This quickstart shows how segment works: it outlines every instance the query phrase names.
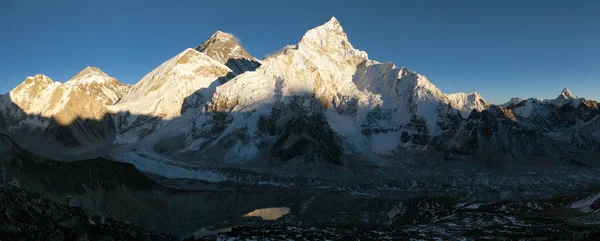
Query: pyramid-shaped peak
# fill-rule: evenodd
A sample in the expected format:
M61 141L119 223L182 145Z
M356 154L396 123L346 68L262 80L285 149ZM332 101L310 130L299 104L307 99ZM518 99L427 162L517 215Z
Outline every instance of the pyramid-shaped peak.
M333 16L329 21L306 32L298 45L300 49L305 48L318 49L322 48L347 49L353 49L339 21Z
M84 75L106 75L105 73L98 68L93 66L87 66L87 67L80 71L77 75L77 76Z
M211 58L222 64L224 64L231 68L236 72L236 66L231 65L240 65L231 62L240 62L248 63L252 62L252 70L256 68L259 65L249 53L242 47L237 38L233 34L220 31L216 31L208 40L198 46L195 50L206 55Z
M577 95L576 97L566 86L562 91L560 96L561 96L567 99L577 99Z
M208 39L199 46L197 48L197 50L201 52L203 51L199 50L198 50L201 46L205 46L203 47L205 48L211 45L223 45L221 44L230 45L240 45L236 36L231 33L229 33L218 30L209 37L211 38Z
M343 29L340 22L339 22L337 18L333 17L331 17L331 19L322 25L316 28L324 28L331 31L339 32L343 32Z
M332 25L337 27L341 27L341 25L337 18L333 16L332 16L330 20L323 25Z
M88 66L82 71L86 71L99 72L103 72L100 69L94 66Z
M236 38L233 34L225 32L219 30L212 34L210 39L227 40L236 40Z
M78 73L72 78L68 81L65 83L72 84L84 84L99 83L103 83L108 82L113 80L115 79L111 77L98 68L93 66L88 66L82 70Z

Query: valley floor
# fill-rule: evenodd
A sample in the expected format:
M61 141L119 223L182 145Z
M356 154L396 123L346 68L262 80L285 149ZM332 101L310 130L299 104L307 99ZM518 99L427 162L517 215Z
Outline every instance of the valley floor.
M445 199L421 199L398 203L387 213L369 212L366 206L357 206L362 221L353 220L352 213L338 213L336 217L325 218L318 221L309 216L320 215L302 208L273 220L262 220L258 217L241 219L234 222L221 222L219 226L241 224L230 228L222 228L212 233L204 231L195 234L211 234L205 237L190 237L184 240L193 240L197 238L204 240L483 240L597 240L600 234L600 201L597 195L578 200L574 197L564 197L538 201L521 201L490 203L461 203L457 204ZM28 191L14 185L5 183L0 185L0 201L3 205L0 217L0 236L5 240L180 240L174 236L145 231L132 224L120 222L101 216L88 215L78 207L59 204L35 192ZM386 204L384 200L367 200L371 205ZM320 199L315 197L304 203L306 205ZM397 215L401 219L394 219Z
M600 227L600 188L594 187L600 177L595 168L574 168L550 169L534 172L523 169L519 172L493 172L484 168L476 169L457 163L438 165L434 172L407 162L379 175L339 179L270 174L231 168L203 168L202 172L218 178L207 180L193 178L176 179L140 172L131 164L101 159L70 162L29 160L26 156L5 152L0 159L5 176L18 181L20 189L7 184L2 185L3 210L1 234L14 240L44 240L57 231L62 236L56 240L68 240L74 228L62 228L56 225L74 212L84 231L101 238L107 235L88 220L106 220L122 229L132 229L145 235L146 231L126 223L134 224L144 229L173 234L181 238L189 237L226 240L386 240L490 240L523 239L594 240ZM269 213L268 221L251 213L265 214L262 208L276 208L284 213ZM27 231L34 227L38 230L52 229L30 238ZM129 238L111 236L112 240L133 240ZM27 190L32 190L44 194L32 194ZM407 168L395 175L389 173ZM406 170L424 170L412 173ZM192 172L197 169L185 167Z

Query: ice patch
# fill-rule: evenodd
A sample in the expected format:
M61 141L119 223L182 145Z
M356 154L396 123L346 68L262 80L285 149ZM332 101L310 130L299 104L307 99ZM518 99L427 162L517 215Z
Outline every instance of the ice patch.
M48 121L43 121L38 118L29 118L22 120L20 124L25 124L31 127L38 127L42 129L44 129L48 127L49 123Z
M157 159L157 157L149 156L143 157L134 152L120 152L109 154L113 159L121 162L130 163L136 166L136 168L143 172L154 174L168 178L181 179L193 179L211 182L221 182L227 180L225 176L221 174L203 170L196 170L188 169L170 164L164 163L165 160Z
M326 118L330 127L337 133L342 135L353 134L357 129L354 123L354 121L352 117L340 115L330 108L329 110L325 112Z
M464 207L467 209L480 209L478 208L482 205L479 203L472 203L474 204L470 204Z
M526 104L523 106L514 109L514 113L520 116L527 118L529 118L533 112L534 104L532 100L527 100Z
M578 201L572 203L570 207L573 209L576 209L582 212L591 212L593 211L590 206L597 200L600 199L600 193L597 193L597 194L589 196L588 197Z

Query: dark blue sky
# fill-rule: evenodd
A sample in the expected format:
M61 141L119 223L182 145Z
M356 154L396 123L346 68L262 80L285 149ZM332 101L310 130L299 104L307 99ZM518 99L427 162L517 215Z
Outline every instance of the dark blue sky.
M425 75L444 92L478 91L491 103L502 103L514 96L523 97L555 98L566 85L578 96L600 100L600 1L409 1L271 1L213 1L103 1L53 1L5 0L0 2L0 92L7 92L30 75L44 73L54 80L64 82L88 65L96 66L125 83L134 83L158 65L188 47L195 47L217 30L235 33L250 53L259 58L288 44L296 44L306 31L327 21L334 15L341 23L354 46L369 53L371 59L407 67Z

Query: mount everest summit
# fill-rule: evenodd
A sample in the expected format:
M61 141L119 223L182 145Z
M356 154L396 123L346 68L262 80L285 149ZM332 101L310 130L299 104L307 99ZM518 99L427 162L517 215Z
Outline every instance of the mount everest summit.
M524 162L535 158L550 163L570 162L588 166L600 156L600 126L598 102L578 98L566 88L555 100L514 99L503 105L489 105L479 93L443 93L423 75L386 63L369 59L367 53L353 47L338 20L333 18L324 24L306 32L299 42L261 60L252 57L231 34L218 31L196 48L188 48L155 68L134 85L125 85L95 67L87 67L65 83L55 82L45 75L33 75L0 99L0 132L7 134L23 147L48 158L60 157L69 160L106 156L119 161L132 162L143 171L161 175L169 175L200 167L282 167L297 166L352 167L360 163L376 166L404 155L417 155L427 159L474 161L490 164Z

